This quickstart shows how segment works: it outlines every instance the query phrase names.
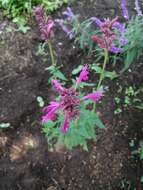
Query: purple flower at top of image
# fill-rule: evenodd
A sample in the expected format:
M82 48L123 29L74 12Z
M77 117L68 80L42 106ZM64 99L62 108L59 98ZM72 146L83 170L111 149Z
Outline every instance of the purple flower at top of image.
M72 11L70 7L66 7L68 8L63 12L63 15L67 16L67 20L72 20L74 17L75 16Z
M37 6L39 7L35 7L33 10L37 23L38 23L41 34L41 38L46 41L47 40L49 39L53 30L54 25L54 21L49 17L46 17L45 15L44 8L41 6Z
M130 19L129 18L128 10L127 7L126 0L121 0L121 6L123 15L126 20Z
M66 25L68 25L68 21L69 23L75 16L70 7L68 7L62 14L67 17L66 18L65 20L61 19L55 19L55 21L62 29L69 37L71 39L73 39L75 35L74 34L72 30L73 29L69 29L71 28Z
M44 108L43 111L45 114L46 115L42 116L42 122L48 122L46 121L55 119L56 111L60 109L61 112L58 114L64 114L64 121L61 127L61 131L62 133L66 133L67 132L70 125L70 120L73 119L78 119L80 112L80 104L83 100L85 101L89 99L93 101L99 101L100 99L103 95L102 91L98 90L92 93L90 93L83 97L80 97L79 93L76 90L77 85L79 85L82 80L88 80L88 73L89 73L87 65L84 65L82 69L78 78L77 77L76 86L74 87L68 88L62 87L62 86L59 81L58 81L54 79L52 82L52 84L57 92L59 93L60 97L59 101L51 101L49 105Z
M62 19L56 19L55 21L62 29L69 37L71 40L74 36L74 35L72 31L72 30L69 29L65 24L64 20Z
M139 3L139 1L137 0L135 0L135 9L137 12L138 16L143 16Z

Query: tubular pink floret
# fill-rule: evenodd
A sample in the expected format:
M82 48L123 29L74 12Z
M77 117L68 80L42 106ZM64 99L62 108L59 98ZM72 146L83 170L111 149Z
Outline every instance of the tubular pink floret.
M64 120L63 127L62 125L61 131L62 133L66 133L68 131L70 120L69 114L67 113Z
M88 69L88 65L87 64L84 66L83 67L78 78L77 79L76 84L79 85L81 81L85 81L88 80L89 70Z
M97 91L92 93L91 93L83 97L83 100L90 99L94 101L99 101L102 96L103 96L103 92L101 91Z
M56 90L60 93L65 89L61 86L61 85L59 81L54 79L53 81L52 79L52 84Z
M43 109L43 112L47 112L47 114L42 117L42 122L45 122L49 120L52 120L55 115L55 113L60 107L61 106L60 103L53 101L49 103L51 104L47 106Z

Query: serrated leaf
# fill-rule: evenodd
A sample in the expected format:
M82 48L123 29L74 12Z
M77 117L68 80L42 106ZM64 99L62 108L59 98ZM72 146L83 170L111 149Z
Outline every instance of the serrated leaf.
M96 115L95 119L95 123L98 127L102 129L105 128L104 124L103 124L98 115Z
M81 70L83 66L81 65L80 64L77 68L72 71L72 75L77 75Z
M56 123L51 120L47 120L49 121L44 122L44 127L49 128L53 127L55 124Z
M66 81L67 79L66 78L62 72L58 70L57 70L53 73L54 75L54 76L62 80Z

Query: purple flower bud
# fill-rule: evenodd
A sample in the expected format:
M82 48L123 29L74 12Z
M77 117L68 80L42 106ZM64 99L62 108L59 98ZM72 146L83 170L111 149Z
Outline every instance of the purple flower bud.
M113 26L113 28L117 28L120 32L120 33L124 33L126 31L125 26L126 25L119 22L115 22Z
M99 26L100 27L103 22L99 19L96 17L91 17L91 20L97 24L97 26Z
M62 29L69 37L71 40L74 36L74 35L72 31L73 30L68 29L64 23L64 20L62 19L56 19L55 22L59 24L59 25Z
M121 6L124 18L127 20L129 19L129 16L126 4L126 0L121 0Z
M119 53L123 51L123 48L117 47L114 45L112 45L110 49L110 52L117 53Z
M75 16L72 11L70 7L69 6L66 10L66 11L63 12L63 15L67 16L68 21L69 20L72 20L74 17Z
M121 42L119 43L123 46L126 45L129 41L129 40L123 37L121 37L119 41Z
M142 16L143 15L140 7L139 4L138 0L135 0L135 9L137 12L138 16Z

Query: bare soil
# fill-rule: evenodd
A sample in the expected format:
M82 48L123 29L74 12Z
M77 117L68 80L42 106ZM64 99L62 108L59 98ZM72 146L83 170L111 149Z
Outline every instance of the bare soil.
M139 87L143 82L143 64L134 65L131 69L132 72L128 72L123 76L111 82L108 82L109 90L104 97L101 105L98 105L100 115L107 127L103 130L97 130L97 138L95 142L89 142L89 153L77 148L71 151L60 149L54 152L49 152L46 137L42 133L40 119L41 113L36 101L36 96L41 95L47 102L51 99L53 92L47 82L49 78L49 73L44 69L50 64L48 58L46 62L36 54L37 48L40 41L39 32L33 20L31 23L31 30L24 34L17 32L4 32L7 26L15 27L9 20L2 18L0 21L0 110L0 123L5 122L10 122L13 128L0 129L0 190L120 190L120 182L125 179L133 181L137 190L143 190L140 181L140 176L143 175L143 163L138 160L134 164L131 159L131 152L129 146L130 140L136 137L140 140L143 136L143 114L137 110L132 108L123 111L123 113L117 116L113 115L115 107L114 98L117 94L118 85L130 85L135 84ZM63 64L62 71L70 78L71 74L71 70L81 63L81 60L84 56L87 62L91 62L78 47L73 48L73 42L66 38L64 33L55 30L55 39L54 41L58 57L59 64ZM121 15L119 4L112 0L101 0L89 1L84 0L73 3L73 11L81 15L81 19L88 18L91 16L108 17L116 14ZM130 14L134 13L132 2L128 1L128 5L130 10ZM61 9L53 17L61 16Z

